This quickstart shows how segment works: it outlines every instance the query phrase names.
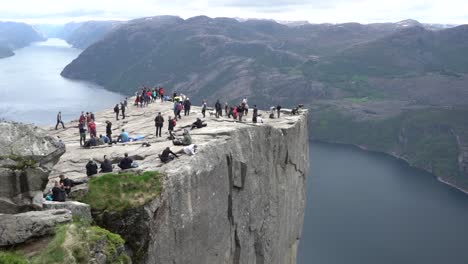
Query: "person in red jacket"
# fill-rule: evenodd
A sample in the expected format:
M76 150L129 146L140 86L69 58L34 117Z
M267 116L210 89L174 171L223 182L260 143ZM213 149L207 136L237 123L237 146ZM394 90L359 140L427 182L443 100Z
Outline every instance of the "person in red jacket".
M164 95L165 91L163 87L160 87L159 91L160 99L161 97L161 102L165 101L164 100Z
M96 126L95 122L91 120L91 121L88 126L90 135L96 137L97 133L96 132Z

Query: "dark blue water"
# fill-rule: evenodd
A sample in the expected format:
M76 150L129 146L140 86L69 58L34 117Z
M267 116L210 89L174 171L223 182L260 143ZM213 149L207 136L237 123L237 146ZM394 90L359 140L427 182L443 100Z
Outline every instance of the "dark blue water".
M311 143L310 148L311 171L308 180L308 195L305 222L298 257L298 264L464 264L468 263L468 196L437 181L434 176L410 167L404 163L385 155L366 152L356 148L322 143Z
M8 58L0 59L0 118L30 123L43 124L55 123L57 111L61 111L64 121L78 118L81 111L94 111L101 110L105 107L111 107L121 100L121 95L107 91L97 85L85 82L68 80L60 76L62 69L80 54L80 50L72 48L62 40L51 39L45 42L36 43L25 48L15 51L16 55Z

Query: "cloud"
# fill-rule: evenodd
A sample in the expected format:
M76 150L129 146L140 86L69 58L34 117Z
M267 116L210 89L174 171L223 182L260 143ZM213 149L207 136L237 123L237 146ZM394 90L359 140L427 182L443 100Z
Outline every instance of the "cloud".
M205 15L213 17L228 17L259 18L283 20L307 20L313 23L330 22L334 23L347 22L358 22L367 23L372 22L395 21L411 18L430 23L468 23L468 19L465 10L468 10L468 1L464 0L358 0L194 0L190 1L174 0L80 0L17 0L3 2L0 14L0 20L17 20L31 22L61 22L95 19L130 19L147 16L162 15L176 15L186 18L198 15Z

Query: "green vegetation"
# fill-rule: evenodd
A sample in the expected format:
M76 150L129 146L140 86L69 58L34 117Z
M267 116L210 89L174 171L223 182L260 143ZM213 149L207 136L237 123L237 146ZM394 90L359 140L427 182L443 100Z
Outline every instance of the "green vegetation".
M107 174L97 178L91 179L88 184L89 188L87 195L83 198L83 202L90 204L91 207L96 210L109 211L113 211L117 212L143 205L149 201L160 195L162 188L160 180L161 174L157 172L146 172L140 175L136 175L131 173L117 174Z
M82 221L74 221L73 223L62 225L56 228L56 232L54 237L48 244L46 248L28 259L20 251L16 252L0 252L0 264L51 264L74 263L89 263L97 252L104 254L107 258L107 263L123 264L131 262L129 257L124 253L118 251L123 248L125 241L118 235L96 226L90 226L89 223Z
M459 151L455 133L463 136L463 131L467 131L468 125L464 120L468 114L468 110L452 110L436 109L414 110L405 112L395 117L382 120L373 120L359 121L342 113L334 107L329 107L314 113L314 119L311 132L314 138L321 140L340 143L360 145L372 150L396 154L408 160L411 165L429 170L437 176L451 179L462 184L468 184L468 181L463 178L458 168L458 155Z
M0 160L4 159L8 159L12 160L17 163L15 165L7 166L9 165L3 166L14 170L23 170L27 168L36 168L37 164L37 162L36 161L32 159L28 159L28 158L15 155L9 155L5 156L0 156Z
M28 262L26 258L20 254L16 252L12 252L0 251L0 264L28 264Z

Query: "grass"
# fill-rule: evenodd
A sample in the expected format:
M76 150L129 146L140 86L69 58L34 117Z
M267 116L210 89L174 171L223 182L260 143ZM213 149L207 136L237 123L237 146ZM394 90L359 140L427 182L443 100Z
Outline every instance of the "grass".
M95 210L120 212L130 208L138 207L159 196L162 190L162 186L160 181L161 173L149 171L140 175L136 175L131 173L117 174L107 174L97 178L91 179L88 184L89 190L85 197L83 198L83 202L87 203Z
M124 252L118 253L119 248L123 248L125 241L118 235L96 226L91 226L88 221L75 220L74 222L58 226L54 236L45 249L31 257L27 258L20 250L15 252L11 251L0 251L0 264L51 264L74 263L90 263L93 257L91 253L96 252L101 252L107 256L107 263L124 264L131 263L130 258Z

